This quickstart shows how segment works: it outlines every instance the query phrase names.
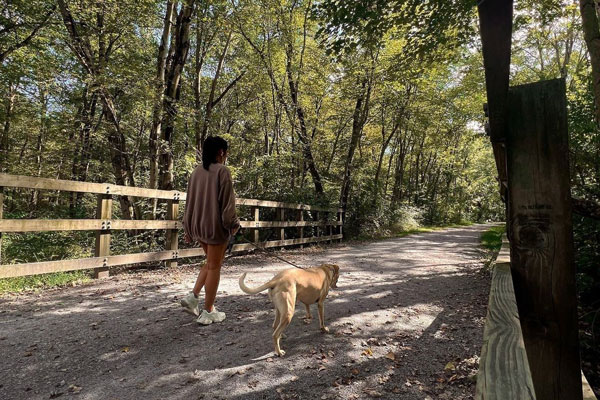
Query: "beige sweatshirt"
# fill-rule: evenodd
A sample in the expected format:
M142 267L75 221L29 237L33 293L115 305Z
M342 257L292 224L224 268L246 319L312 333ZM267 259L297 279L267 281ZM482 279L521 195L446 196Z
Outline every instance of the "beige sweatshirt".
M235 195L230 171L222 164L214 163L210 165L208 172L202 165L197 166L190 177L187 190L186 206L183 221L184 232L193 240L209 244L221 244L229 241L230 230L240 225L239 220L236 214Z

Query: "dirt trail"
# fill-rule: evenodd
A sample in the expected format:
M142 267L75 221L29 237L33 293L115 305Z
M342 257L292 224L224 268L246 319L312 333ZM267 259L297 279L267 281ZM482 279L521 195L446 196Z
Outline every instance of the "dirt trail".
M272 306L266 294L244 295L236 282L241 272L248 272L247 284L254 285L267 281L276 272L287 267L284 263L262 256L235 257L226 261L216 305L228 314L225 323L202 327L181 310L177 300L191 288L196 272L191 268L135 272L80 286L0 298L0 399L40 399L57 398L102 399L363 399L375 398L416 399L472 399L490 281L487 273L481 273L482 259L479 236L490 225L478 225L368 243L354 243L282 252L283 256L302 265L336 263L342 268L337 290L331 291L325 307L326 321L332 333L321 334L314 305L312 325L303 323L304 307L300 305L281 345L288 352L282 360L273 356L271 336Z

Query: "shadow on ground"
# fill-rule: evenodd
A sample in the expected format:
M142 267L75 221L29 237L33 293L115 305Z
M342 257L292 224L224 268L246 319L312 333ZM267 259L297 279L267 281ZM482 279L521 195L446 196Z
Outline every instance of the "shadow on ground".
M194 278L194 271L177 269L124 275L82 286L0 299L0 348L4 359L0 367L0 399L39 399L76 397L80 399L278 399L282 398L319 399L336 398L469 399L473 397L477 357L480 352L489 279L481 270L482 263L478 237L488 226L480 225L375 242L287 252L285 256L306 265L333 261L342 267L338 290L331 292L326 305L326 321L331 334L320 333L316 316L310 325L303 323L304 307L300 304L281 346L288 352L282 360L272 354L271 327L273 316L272 305L265 293L251 296L243 294L237 286L237 277L244 271L248 272L250 286L264 282L284 266L256 256L230 259L224 271L217 305L229 316L224 323L203 327L179 309L178 298L189 289Z

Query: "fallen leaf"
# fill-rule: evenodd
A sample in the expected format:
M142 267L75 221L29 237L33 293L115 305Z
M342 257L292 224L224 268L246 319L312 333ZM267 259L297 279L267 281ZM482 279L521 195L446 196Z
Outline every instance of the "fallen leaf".
M456 368L453 362L448 362L445 367L444 370L446 371L455 370Z
M364 390L364 394L365 393L371 397L377 398L382 397L382 394L376 390L367 388L367 389Z
M395 353L391 351L387 353L385 357L391 360L395 360Z
M126 347L123 347L121 351L126 353L130 351L130 349L127 345Z
M373 354L372 350L370 347L366 349L360 354L363 355L368 356L372 356Z
M72 384L70 385L69 386L69 391L73 393L79 393L82 389L82 387Z

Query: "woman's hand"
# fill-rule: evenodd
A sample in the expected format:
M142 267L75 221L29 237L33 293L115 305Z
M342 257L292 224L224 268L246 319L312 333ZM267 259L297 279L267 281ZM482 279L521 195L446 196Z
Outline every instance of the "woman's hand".
M184 242L187 244L191 244L192 242L192 240L190 236L186 233L184 235Z
M235 236L240 229L240 225L238 225L230 230L230 234L233 236Z

